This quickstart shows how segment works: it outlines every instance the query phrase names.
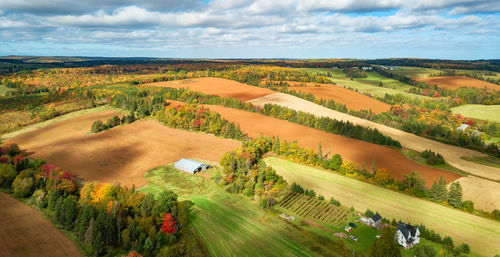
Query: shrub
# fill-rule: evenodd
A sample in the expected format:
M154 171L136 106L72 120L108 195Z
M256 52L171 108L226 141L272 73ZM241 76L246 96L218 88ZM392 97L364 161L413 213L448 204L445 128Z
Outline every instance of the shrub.
M497 209L496 209L492 211L491 214L492 217L497 220L500 220L500 211Z
M99 121L95 121L92 125L91 128L91 132L93 133L97 133L103 130L104 130L104 125L102 121L101 120L97 120Z
M6 164L0 164L0 186L5 188L9 188L16 177L17 176L17 172L15 170L12 165Z
M433 246L429 245L425 245L421 246L418 246L415 250L415 255L418 257L432 257L436 256L437 253Z
M468 212L473 212L474 210L474 203L471 201L465 201L461 204L463 204L463 209Z
M336 206L340 206L340 202L332 197L331 197L329 201L329 203L335 205Z
M13 189L15 195L19 197L26 197L31 195L33 187L33 178L29 177L30 178L25 178L18 176L14 181L12 185L12 189Z
M12 157L13 157L19 154L20 153L20 149L18 145L16 144L11 144L9 148L7 153Z
M39 189L34 192L31 199L32 204L39 208L46 208L48 203L48 200L45 192L41 189Z
M450 248L450 249L454 247L454 244L452 238L448 236L447 236L443 238L442 242L444 247Z
M463 243L457 247L459 251L463 252L461 253L466 253L466 254L470 253L470 249L468 245L468 244Z
M373 211L372 211L369 209L367 209L364 214L365 216L370 217L374 215Z

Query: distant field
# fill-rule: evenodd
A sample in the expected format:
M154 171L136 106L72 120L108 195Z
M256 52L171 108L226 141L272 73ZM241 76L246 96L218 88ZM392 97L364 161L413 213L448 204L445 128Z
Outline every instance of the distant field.
M169 128L153 120L144 120L121 126L95 134L89 134L91 124L97 120L105 120L121 113L110 110L86 114L50 124L8 139L5 143L16 143L33 158L41 158L52 164L56 165L79 177L89 181L97 180L108 183L119 182L124 185L144 186L146 182L143 176L146 171L154 167L175 161L181 158L200 158L213 161L219 161L223 154L238 147L242 143L238 141L216 137L212 135Z
M316 254L309 250L311 243L301 232L285 224L282 220L259 209L256 202L249 200L245 197L225 192L222 186L217 185L208 178L215 173L214 169L193 175L178 171L169 166L163 166L150 171L145 175L149 185L138 190L145 192L158 193L166 189L172 190L178 194L181 200L191 200L194 204L193 211L190 215L190 223L203 240L212 256L316 256ZM316 247L326 247L316 243Z
M469 244L472 252L486 256L492 256L500 252L500 222L483 218L417 198L409 196L373 185L325 171L298 164L274 157L264 159L266 163L274 168L290 183L295 182L309 189L314 189L316 193L324 195L326 199L333 197L346 206L353 206L356 210L363 211L369 209L380 212L382 217L410 222L414 224L423 223L429 228L437 231L443 235L448 235L452 237L456 245L465 242Z
M449 76L445 77L438 77L420 78L415 80L425 82L430 85L436 85L439 87L449 89L457 89L461 87L465 87L486 88L496 90L500 90L500 85L497 85L484 81L463 76Z
M367 110L371 109L375 113L379 113L389 111L391 106L387 104L362 94L339 86L327 84L308 83L304 86L289 87L289 90L293 90L302 92L311 93L318 99L334 100L336 102L341 103L346 105L348 109L358 110ZM287 82L293 85L301 84L299 83Z
M390 71L397 74L401 74L407 76L407 77L416 79L417 78L426 78L430 76L432 74L437 74L443 71L439 70L420 67L413 67L399 66L394 70Z
M41 215L41 214L24 203L15 199L4 192L0 192L0 256L11 257L39 256L43 257L47 256L56 257L71 257L82 256L74 242Z
M377 73L373 72L367 72L367 78L358 78L351 80L345 77L345 75L341 69L310 68L300 69L306 71L313 73L325 73L330 72L332 76L330 79L333 82L355 89L359 91L368 93L378 97L383 97L387 94L395 95L396 94L401 94L409 97L423 99L429 98L428 97L410 93L403 91L411 88L411 86L395 80L388 78L382 76ZM379 82L382 82L382 86L379 86Z
M455 107L451 109L453 113L459 113L465 117L470 118L484 120L488 120L496 122L500 122L500 105L484 105L470 104L466 104L468 105L463 105Z
M8 92L12 91L16 91L16 89L9 88L2 85L0 85L0 96L4 96L7 95Z
M198 91L207 94L234 98L243 101L245 101L274 93L272 90L263 88L256 87L241 83L232 80L217 78L210 78L200 78L178 81L160 82L141 85L144 86L155 86L159 87L182 88L187 88L193 91Z

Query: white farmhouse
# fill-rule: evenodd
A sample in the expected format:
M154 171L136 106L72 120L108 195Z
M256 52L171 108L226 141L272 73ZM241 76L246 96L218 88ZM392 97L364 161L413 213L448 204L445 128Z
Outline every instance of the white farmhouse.
M395 236L396 239L399 245L403 246L406 249L412 248L415 245L419 243L420 237L420 233L418 227L409 225L402 222L399 222L397 226L397 230Z

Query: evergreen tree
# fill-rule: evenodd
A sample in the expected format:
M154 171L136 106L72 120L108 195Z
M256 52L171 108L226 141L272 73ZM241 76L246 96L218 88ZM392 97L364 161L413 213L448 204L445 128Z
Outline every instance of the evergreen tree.
M462 208L462 188L459 182L457 181L452 183L451 183L448 196L448 201L453 207L458 208Z
M58 199L58 194L57 190L53 189L54 190L50 190L48 198L48 208L53 211L55 211L56 205L56 203Z
M141 206L141 212L143 217L147 217L151 216L151 212L155 204L154 194L147 194L146 195L143 200Z
M370 257L401 257L401 253L400 249L398 245L395 241L394 236L396 231L394 227L389 226L385 228L381 237L376 239L375 240L371 247Z
M63 225L64 221L64 212L65 212L63 204L64 199L63 196L59 196L56 202L55 209L55 215L57 223Z
M64 200L63 205L64 212L63 217L63 224L66 230L72 229L75 219L76 218L78 213L78 209L76 200L71 196L69 196Z

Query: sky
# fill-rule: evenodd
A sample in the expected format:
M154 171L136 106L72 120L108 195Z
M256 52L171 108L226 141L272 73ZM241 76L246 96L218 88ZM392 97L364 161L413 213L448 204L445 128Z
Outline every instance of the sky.
M0 55L80 56L194 58L390 58L394 57L456 59L500 59L500 0L254 0L34 0L0 0Z

